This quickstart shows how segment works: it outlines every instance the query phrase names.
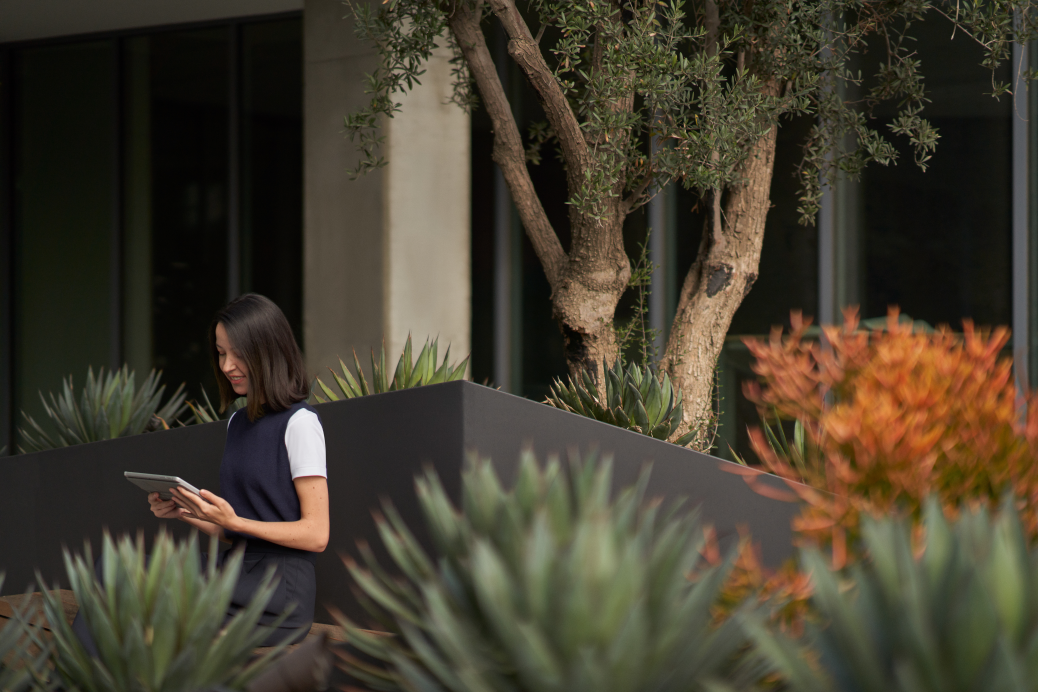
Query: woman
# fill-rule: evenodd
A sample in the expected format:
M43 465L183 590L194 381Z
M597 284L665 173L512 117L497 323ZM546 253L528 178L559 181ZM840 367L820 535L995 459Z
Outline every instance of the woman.
M239 396L246 396L248 405L231 415L220 473L221 496L201 489L201 497L173 487L173 500L162 500L157 492L148 496L152 512L159 518L178 519L226 542L245 546L241 573L227 617L247 605L268 568L274 564L280 582L259 624L269 625L294 602L295 606L287 620L269 635L263 645L272 645L285 639L305 636L313 622L316 589L315 556L326 548L329 536L329 512L324 432L319 417L305 401L308 396L308 381L300 352L284 314L271 300L251 293L237 298L217 313L209 330L210 354L220 388L221 412Z
M248 405L230 417L220 474L221 496L201 489L201 497L173 488L173 500L162 500L157 492L147 496L153 513L161 519L179 519L223 541L245 547L240 576L227 613L228 619L248 604L270 565L274 565L279 582L259 624L267 627L293 603L295 607L285 621L268 635L262 646L305 637L313 622L316 589L315 556L326 548L329 536L329 513L324 433L318 415L305 401L308 395L308 381L299 349L281 309L265 297L247 293L217 312L209 331L210 352L220 391L222 411L239 396L247 396ZM78 617L74 627L88 649L97 655L84 624Z

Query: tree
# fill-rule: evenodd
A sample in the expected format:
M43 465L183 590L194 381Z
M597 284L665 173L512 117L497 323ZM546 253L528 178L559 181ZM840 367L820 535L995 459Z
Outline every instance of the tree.
M777 128L790 116L807 115L817 120L805 142L800 167L802 220L810 224L818 209L823 181L833 181L840 172L855 177L870 161L886 165L897 159L891 136L909 139L916 163L924 168L939 135L921 114L927 97L912 40L912 26L940 15L983 48L995 98L1011 93L1008 84L995 83L994 69L1011 56L1013 40L1023 43L1035 37L1036 0L528 0L518 7L519 0L353 0L358 36L376 43L382 64L369 78L370 106L346 117L346 133L362 150L357 175L380 166L378 122L400 108L393 95L416 84L438 41L450 44L456 67L455 102L468 109L478 101L486 108L494 129L493 159L502 171L521 220L551 285L553 313L563 332L570 372L590 369L602 383L602 366L618 357L613 315L631 277L631 263L623 247L623 223L662 187L674 181L698 192L710 211L697 256L681 287L677 312L660 364L683 391L684 422L679 435L710 420L714 368L732 317L756 280L773 174ZM555 145L564 164L569 194L570 248L563 247L543 208L528 171L528 149L548 142ZM485 38L497 22L505 30L509 53L538 97L547 123L523 142ZM876 36L885 54L876 73L864 79L852 63ZM888 133L870 127L869 110L884 101L896 102L899 112ZM861 101L847 101L848 86L863 91Z

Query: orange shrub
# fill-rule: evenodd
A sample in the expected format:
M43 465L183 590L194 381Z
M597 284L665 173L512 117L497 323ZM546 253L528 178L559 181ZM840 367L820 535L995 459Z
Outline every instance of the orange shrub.
M751 430L752 446L766 469L785 478L805 505L793 528L802 536L832 548L835 566L842 566L857 535L861 513L907 512L917 516L924 498L936 493L950 513L969 503L994 503L1011 487L1020 499L1021 511L1032 535L1038 535L1038 475L1035 465L1038 437L1038 398L1021 392L1014 384L1011 359L999 356L1010 336L1007 329L978 330L966 320L962 336L941 327L936 333L914 332L911 324L899 324L897 309L890 310L886 330L870 333L858 329L857 310L847 310L843 327L824 327L825 344L803 339L808 322L794 312L791 333L784 339L780 329L773 330L769 341L744 340L756 360L754 368L764 386L749 384L745 392L764 414L801 421L813 443L814 453L799 467L774 451L759 430Z

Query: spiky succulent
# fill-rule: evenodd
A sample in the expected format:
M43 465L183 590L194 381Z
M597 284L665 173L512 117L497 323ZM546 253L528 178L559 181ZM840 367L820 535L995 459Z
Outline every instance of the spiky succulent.
M380 535L399 575L382 570L368 547L360 547L366 566L347 562L362 601L378 627L396 636L386 637L364 631L357 623L343 619L351 645L385 664L383 668L352 661L346 669L374 690L477 692L689 692L733 673L736 653L745 641L734 620L716 627L710 614L729 563L710 567L700 557L703 532L695 516L645 501L648 472L611 502L611 461L573 460L568 476L556 459L541 469L530 452L521 459L514 490L505 492L489 460L470 460L462 478L462 509L455 509L432 469L416 479L417 494L437 555L426 554L390 504L377 520Z
M19 429L20 440L19 451L23 453L127 436L165 428L186 410L184 386L180 385L165 404L161 403L166 385L160 385L161 371L152 370L139 389L135 386L135 373L125 366L120 370L106 373L103 367L95 378L92 368L88 369L86 383L77 402L71 375L64 380L61 394L49 393L49 402L40 391L40 398L54 430L47 432L26 412L22 412L27 426Z
M409 334L404 349L391 380L387 368L384 342L377 361L373 350L371 354L372 384L368 385L355 350L353 354L356 376L352 374L346 364L340 358L339 363L342 376L330 367L329 369L343 397L337 394L318 377L316 383L325 396L314 392L315 399L320 403L350 398L463 379L469 358L456 365L449 362L449 345L441 364L437 368L438 339L427 340L415 362L412 358L412 342Z
M229 417L236 411L247 406L247 397L239 397L234 400L222 414L212 404L203 386L202 388L203 401L187 401L186 404L191 410L196 423L201 424L209 423L219 421Z
M208 565L201 565L196 535L178 544L162 531L146 556L143 535L134 540L124 536L116 542L106 533L102 550L104 584L97 581L88 545L84 556L64 553L68 579L100 657L92 659L65 620L59 596L43 591L45 613L53 629L55 671L66 688L89 692L184 692L221 687L240 689L281 651L281 646L255 660L249 660L268 632L255 626L275 590L273 574L268 573L247 607L224 626L225 614L236 585L243 555L236 551L219 570L216 566L217 545L214 538L210 545Z
M833 572L818 551L802 552L803 567L812 575L815 591L811 601L817 613L802 642L794 641L750 618L748 625L759 649L786 678L791 692L885 692L982 690L989 692L1038 689L1038 551L1028 547L1014 504L1008 501L994 519L986 511L966 512L952 525L936 502L931 501L924 510L924 548L918 557L914 550L911 526L907 521L865 519L863 529L863 551L869 559L843 572Z
M570 376L568 383L556 380L545 403L564 410L663 440L669 440L677 431L682 421L681 390L672 385L666 371L661 375L651 366L628 365L625 370L618 359L611 368L603 367L605 375L604 391L596 383L591 373L585 368L578 379ZM695 439L697 432L693 431L671 441L684 447Z
M41 636L40 628L29 624L33 615L33 606L28 594L13 611L11 617L0 620L0 689L4 692L25 692L31 689L42 690L50 689L52 685L47 680L47 663L51 654L51 644ZM0 588L4 581L4 574L0 572Z

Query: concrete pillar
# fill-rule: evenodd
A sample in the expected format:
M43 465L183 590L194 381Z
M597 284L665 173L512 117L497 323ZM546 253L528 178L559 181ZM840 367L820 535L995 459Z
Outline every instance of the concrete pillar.
M447 101L451 94L449 56L439 53L430 61L420 87L400 97L404 111L386 122L384 152L390 164L383 169L352 182L345 171L356 166L357 152L343 136L343 115L364 106L371 97L364 93L364 76L377 66L374 50L354 37L352 20L340 0L305 0L304 15L304 347L308 369L318 374L355 349L366 367L370 349L386 341L387 357L395 364L409 331L420 346L427 336L439 336L442 349L451 344L452 359L459 360L470 352L470 147L468 115Z

